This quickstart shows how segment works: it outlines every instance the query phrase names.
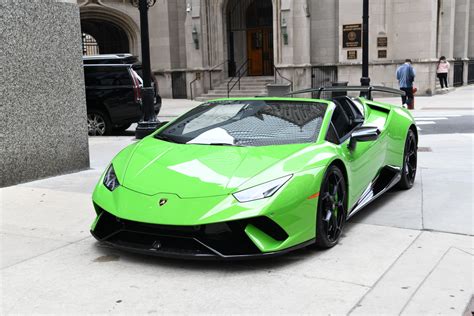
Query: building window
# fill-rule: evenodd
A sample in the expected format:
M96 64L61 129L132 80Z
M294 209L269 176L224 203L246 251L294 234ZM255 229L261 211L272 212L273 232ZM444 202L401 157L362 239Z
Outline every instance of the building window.
M82 41L83 51L83 55L96 55L100 54L98 44L95 38L90 35L86 33L82 33Z

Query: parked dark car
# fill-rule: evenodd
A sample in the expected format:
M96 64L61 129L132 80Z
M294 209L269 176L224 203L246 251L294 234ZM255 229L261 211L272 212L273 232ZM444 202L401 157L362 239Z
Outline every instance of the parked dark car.
M118 54L114 55L105 55L83 56L84 67L89 135L108 135L126 130L131 124L137 122L142 118L141 95L141 88L143 84L142 77L142 66L137 57L130 54ZM161 107L161 98L159 95L156 80L153 75L152 78L155 90L155 112L158 113Z

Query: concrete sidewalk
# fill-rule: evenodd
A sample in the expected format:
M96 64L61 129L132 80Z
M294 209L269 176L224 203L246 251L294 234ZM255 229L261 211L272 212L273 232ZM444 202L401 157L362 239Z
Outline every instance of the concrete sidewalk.
M415 111L418 110L428 111L432 110L439 111L450 111L454 110L459 111L467 111L472 113L474 109L474 86L472 85L456 88L450 92L445 94L432 96L415 96ZM386 97L388 98L379 98L380 101L395 104L401 104L401 98Z
M91 170L37 181L0 189L1 217L0 268L1 314L139 314L225 314L286 314L429 315L434 314L463 315L473 294L474 241L473 222L473 134L420 135L420 147L428 150L419 152L419 170L414 188L408 191L391 191L351 219L339 244L328 251L301 250L286 256L267 260L239 262L195 262L162 259L126 253L99 246L89 234L89 228L94 218L91 195L94 185L111 158L122 148L136 140L131 136L89 138ZM181 100L169 102L180 106L168 107L165 99L162 114L172 117L189 108L193 101ZM430 98L432 104L444 104L438 98L450 95L442 95ZM465 96L460 102L466 104Z

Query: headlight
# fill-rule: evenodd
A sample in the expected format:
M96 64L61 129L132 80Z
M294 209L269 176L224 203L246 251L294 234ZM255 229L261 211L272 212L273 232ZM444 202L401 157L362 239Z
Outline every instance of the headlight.
M108 190L112 191L120 185L114 170L113 165L110 165L104 177L103 183Z
M289 175L284 177L280 178L258 185L254 187L237 192L232 195L240 202L247 202L260 199L266 198L271 196L279 190L293 175Z

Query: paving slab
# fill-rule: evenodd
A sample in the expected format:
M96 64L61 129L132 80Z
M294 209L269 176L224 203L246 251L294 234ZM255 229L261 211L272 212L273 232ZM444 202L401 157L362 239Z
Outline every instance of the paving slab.
M19 185L19 187L30 188L48 189L58 191L78 193L92 194L96 184L102 173L105 169L105 165L103 168L92 169L81 172L73 173L51 178L43 179L31 182L26 183Z
M423 225L425 229L474 235L473 208L473 192L472 175L469 179L469 171L452 169L423 169Z
M142 256L116 254L113 250L98 248L91 238L8 268L2 271L4 301L2 314L23 314L42 313L75 314L96 313L150 314L177 313L195 314L199 313L214 314L236 313L255 314L264 313L293 314L310 313L314 310L321 314L345 314L369 288L363 286L330 280L306 277L299 267L295 267L293 275L289 277L274 267L272 260L258 266L245 266L227 263L188 262L164 260Z
M7 233L0 233L0 247L2 254L9 254L0 256L0 268L2 269L13 265L45 253L52 251L69 244L66 242L53 239L25 236L19 234Z
M290 256L281 257L282 262L291 261L292 265L282 265L278 270L290 277L300 270L308 278L322 278L371 287L380 277L410 245L418 235L420 231L362 224L348 224L338 245L328 250L302 251Z
M110 162L114 156L127 146L137 141L134 136L130 135L131 136L99 137L89 137L90 166L93 169L103 170Z
M21 186L2 188L2 201L0 213L1 218L0 229L2 233L18 234L23 236L52 239L60 241L71 242L89 236L89 227L93 220L94 216L90 194L77 193Z
M443 304L456 306L457 313L464 308L473 292L473 280L472 259L468 254L473 248L474 237L430 232L422 232L415 241L396 261L393 265L367 293L355 307L351 314L356 315L398 315L405 310L407 314L420 315L444 314L445 308L422 307L417 313L408 313L407 305L419 290L426 286L426 280L430 278L434 270L438 269L441 261L449 258L458 260L451 268L450 272L444 274L444 283L456 288L455 292L445 296L440 294L438 306ZM450 250L459 249L469 249L461 256ZM456 302L448 295L457 295ZM430 312L421 312L422 308L427 308ZM424 302L428 305L434 305L428 302ZM419 302L415 305L420 308ZM448 308L447 312L453 312ZM423 293L420 295L428 295Z
M426 278L402 311L401 315L432 315L436 314L449 315L460 315L465 309L469 301L473 294L473 277L474 257L472 253L468 253L456 247L451 247L445 254Z
M457 170L461 170L467 173L464 178L472 179L472 174L474 167L474 134L438 134L436 135L420 135L419 146L420 147L430 148L431 152L418 152L418 168Z

